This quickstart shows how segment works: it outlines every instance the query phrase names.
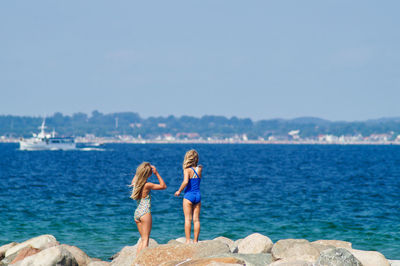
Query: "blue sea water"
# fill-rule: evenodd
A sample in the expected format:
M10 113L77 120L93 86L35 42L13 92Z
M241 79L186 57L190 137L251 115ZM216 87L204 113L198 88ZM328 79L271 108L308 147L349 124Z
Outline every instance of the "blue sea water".
M192 148L197 149L204 167L202 184L201 239L211 239L221 235L234 239L242 238L254 232L258 232L268 236L274 241L286 238L304 238L312 241L320 239L335 239L353 242L354 249L377 250L390 259L400 259L400 146L386 146L288 145L247 145L113 144L103 146L104 151L19 151L17 144L0 144L0 246L13 241L22 241L41 234L52 234L62 243L78 246L91 256L106 259L128 245L134 245L139 237L133 218L136 203L129 198L130 190L127 186L131 181L137 165L143 161L149 161L154 164L168 185L166 191L152 191L153 228L150 236L161 244L184 235L183 225L182 198L173 197L182 180L182 162L185 152Z

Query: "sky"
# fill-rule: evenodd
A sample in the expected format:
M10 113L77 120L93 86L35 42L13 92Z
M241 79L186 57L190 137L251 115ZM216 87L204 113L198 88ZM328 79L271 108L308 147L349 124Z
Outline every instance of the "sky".
M339 0L245 1L228 0L136 1L71 0L67 0L0 1L0 115L51 115L56 112L67 114L82 112L90 114L94 109L104 113L119 112L137 112L143 117L155 116L186 115L200 117L204 115L220 115L254 119L291 118L310 116L333 120L351 121L400 116L400 1Z

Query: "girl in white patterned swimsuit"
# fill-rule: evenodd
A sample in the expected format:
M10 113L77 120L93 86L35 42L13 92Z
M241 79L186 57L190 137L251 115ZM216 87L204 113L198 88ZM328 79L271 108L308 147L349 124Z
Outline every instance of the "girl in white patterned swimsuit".
M156 167L147 162L144 162L137 167L136 173L132 181L130 186L133 187L131 198L137 201L138 206L134 214L134 219L136 223L141 237L141 241L138 245L137 254L144 248L148 246L149 239L152 226L152 218L150 209L151 207L151 203L150 190L163 190L167 187L164 181L157 171ZM147 182L148 178L153 174L158 178L159 184Z

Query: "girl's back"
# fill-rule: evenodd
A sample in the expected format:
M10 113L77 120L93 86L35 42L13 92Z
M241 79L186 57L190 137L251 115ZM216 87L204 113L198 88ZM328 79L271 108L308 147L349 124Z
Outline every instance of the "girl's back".
M202 167L200 166L199 168L199 166L195 168L197 169L191 168L187 169L188 172L189 170L189 176L191 176L189 179L189 181L185 189L185 193L194 192L200 192L201 173Z

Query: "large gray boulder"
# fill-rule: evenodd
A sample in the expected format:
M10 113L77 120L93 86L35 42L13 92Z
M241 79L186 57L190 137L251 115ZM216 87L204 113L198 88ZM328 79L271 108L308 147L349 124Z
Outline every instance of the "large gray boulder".
M362 266L361 262L345 248L332 248L334 249L330 249L322 251L316 263L316 266Z
M213 239L213 240L217 240L222 242L228 245L230 248L231 250L231 248L234 244L235 242L232 240L226 237L220 236L218 237Z
M250 254L265 253L270 252L271 248L272 248L273 244L270 238L268 238L268 237L258 233L255 233L248 236L238 243L238 253L245 254Z
M137 255L137 249L138 245L141 241L141 239L139 239L137 243L133 246L126 246L119 252L117 256L115 255L112 257L115 258L111 261L111 265L116 266L131 266ZM154 239L150 238L149 241L149 247L154 247L158 245L158 244Z
M284 259L289 260L295 260L311 262L315 262L318 258L320 254L318 250L310 244L310 242L304 239L284 239L280 240L274 244L271 250L272 257L276 260Z
M16 245L8 249L5 254L5 258L13 254L15 254L22 249L28 246L30 246L34 248L42 250L59 245L59 243L54 236L50 235L40 235L42 236L35 237Z
M73 255L64 247L59 245L53 247L47 248L36 254L28 257L23 260L16 263L11 266L53 266L57 265L70 266L78 266L77 262Z

